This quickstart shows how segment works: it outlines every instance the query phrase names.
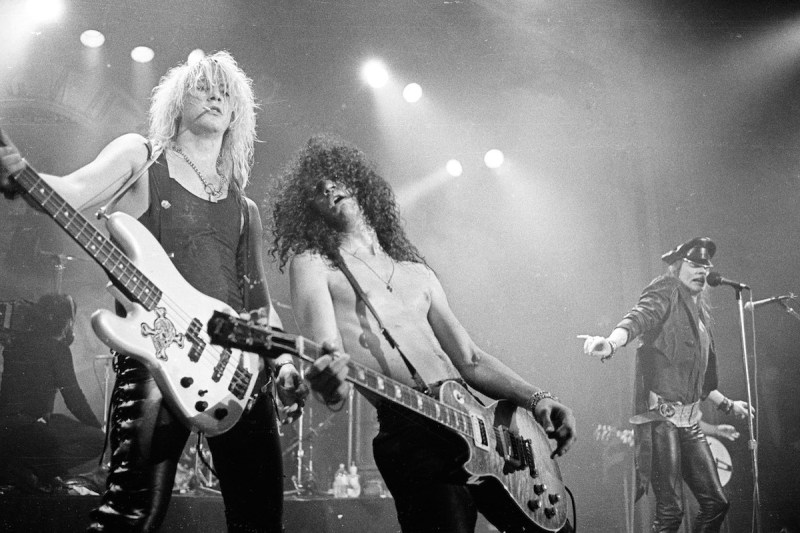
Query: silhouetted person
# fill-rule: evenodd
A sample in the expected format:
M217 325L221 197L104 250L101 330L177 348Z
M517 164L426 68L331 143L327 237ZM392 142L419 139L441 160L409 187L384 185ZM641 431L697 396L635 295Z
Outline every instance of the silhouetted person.
M88 403L77 381L70 345L74 339L73 328L76 306L72 297L64 294L47 294L41 297L28 317L30 330L12 335L3 352L4 368L0 390L0 460L5 468L8 481L25 489L49 490L60 483L70 469L100 456L103 448L104 436L100 423ZM75 417L53 413L56 392L61 393L67 408Z

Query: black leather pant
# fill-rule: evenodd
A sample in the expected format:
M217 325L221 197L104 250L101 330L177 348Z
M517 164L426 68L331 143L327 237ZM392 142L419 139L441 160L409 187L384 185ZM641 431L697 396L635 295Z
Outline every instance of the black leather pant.
M163 522L171 496L177 467L190 431L169 411L153 378L143 365L126 356L119 356L117 379L113 391L110 441L112 453L106 491L102 497L101 505L91 513L92 522L89 532L155 532ZM282 532L283 488L282 458L271 396L262 394L253 407L229 431L208 440L225 505L226 520L229 532Z
M460 436L405 410L381 405L378 409L380 431L373 441L373 450L376 464L393 498L403 533L474 533L478 510L474 495L466 483L467 476L461 466L467 458L468 450Z
M699 503L699 512L695 524L694 531L700 533L718 532L726 515L729 504L723 492L716 466L708 444L698 424L683 428L676 427L670 422L657 422L652 425L653 451L652 468L652 483L656 499L656 514L652 528L652 532L676 532L680 527L683 517L683 480L688 485Z

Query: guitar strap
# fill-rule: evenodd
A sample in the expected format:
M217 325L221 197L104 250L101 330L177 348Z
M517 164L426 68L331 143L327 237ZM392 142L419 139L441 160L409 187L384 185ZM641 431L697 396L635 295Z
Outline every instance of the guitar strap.
M357 295L366 305L376 320L380 330L386 340L398 353L409 371L417 389L424 394L431 395L431 388L424 382L415 368L402 351L399 345L385 326L377 312L374 308L358 282L347 266L338 249L335 253L335 262L337 267L341 270L352 286Z

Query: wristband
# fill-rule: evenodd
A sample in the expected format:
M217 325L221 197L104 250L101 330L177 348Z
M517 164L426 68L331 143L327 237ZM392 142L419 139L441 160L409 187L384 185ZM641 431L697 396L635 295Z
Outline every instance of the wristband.
M729 414L733 410L734 406L733 402L729 399L725 397L722 402L717 405L717 409L727 414Z
M529 411L533 412L540 401L546 398L552 399L555 401L559 401L553 394L549 392L544 390L540 390L532 395L528 401L527 407Z
M617 349L618 348L616 343L610 339L606 339L609 345L611 350L609 354L600 358L601 362L605 362L605 360L610 359L615 353Z

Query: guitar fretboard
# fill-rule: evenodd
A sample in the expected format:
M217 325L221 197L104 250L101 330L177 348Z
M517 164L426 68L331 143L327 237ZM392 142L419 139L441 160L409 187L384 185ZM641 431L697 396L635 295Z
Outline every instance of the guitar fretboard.
M135 300L148 310L152 310L161 298L161 290L152 283L111 240L104 235L80 213L70 205L29 166L14 179L27 192L32 200L39 205L105 270L111 278L118 282Z
M387 400L405 407L423 416L450 428L473 439L477 430L469 413L450 406L365 366L351 360L348 365L350 369L348 381ZM312 363L325 353L321 346L303 337L249 324L240 319L220 314L211 319L226 332L218 335L235 346L245 350L252 350L255 346L270 349L275 347L298 356L307 362Z

